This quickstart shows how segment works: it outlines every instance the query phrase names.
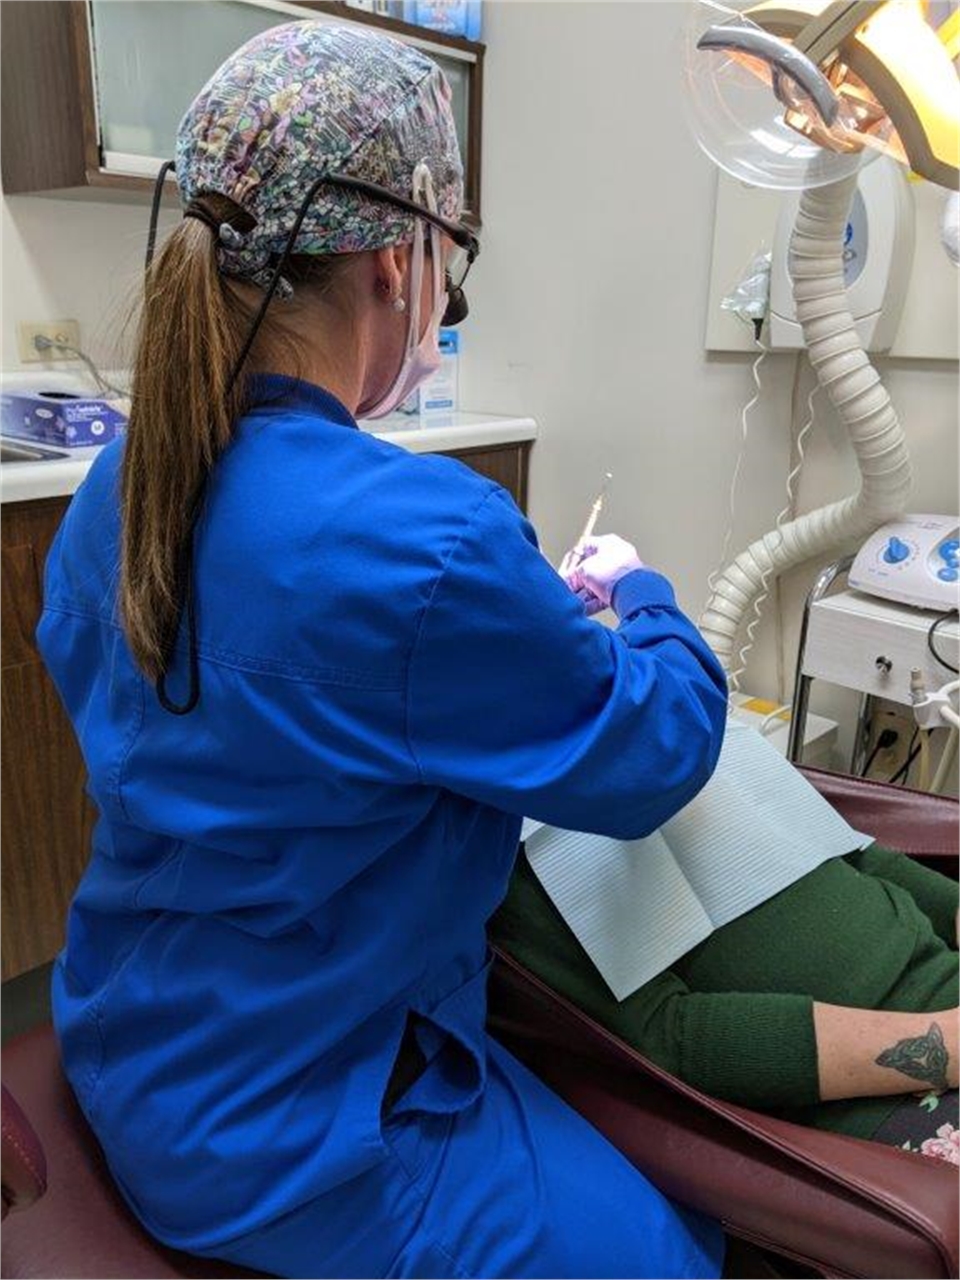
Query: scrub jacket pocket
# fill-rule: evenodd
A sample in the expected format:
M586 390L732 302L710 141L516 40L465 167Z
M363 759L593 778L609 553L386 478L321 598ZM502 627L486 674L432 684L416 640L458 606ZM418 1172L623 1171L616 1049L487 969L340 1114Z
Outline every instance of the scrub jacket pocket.
M393 1114L399 1116L410 1111L441 1113L458 1112L469 1106L481 1095L486 1079L486 1038L482 1029L485 1022L487 985L492 958L488 958L481 970L431 1008L420 1006L414 1001L412 1012L420 1015L416 1027L417 1040L428 1062L426 1070L394 1107ZM472 1033L474 1028L481 1028L476 1038Z

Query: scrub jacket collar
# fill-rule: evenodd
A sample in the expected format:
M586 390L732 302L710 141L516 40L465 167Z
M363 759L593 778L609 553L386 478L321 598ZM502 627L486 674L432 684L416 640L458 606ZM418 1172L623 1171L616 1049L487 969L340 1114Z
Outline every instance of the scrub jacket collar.
M328 421L357 429L358 425L354 417L339 399L323 388L295 377L281 374L255 374L248 379L249 410L275 406L284 410L301 410L322 416Z

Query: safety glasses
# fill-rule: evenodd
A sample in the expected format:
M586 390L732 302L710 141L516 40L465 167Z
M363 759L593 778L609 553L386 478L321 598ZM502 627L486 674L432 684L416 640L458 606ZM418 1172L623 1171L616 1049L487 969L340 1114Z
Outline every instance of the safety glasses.
M465 319L469 310L463 286L472 265L480 251L480 242L475 233L461 223L449 220L419 203L380 185L343 174L333 173L320 176L312 185L301 205L282 257L288 256L307 210L318 190L325 184L351 190L372 200L385 203L402 210L436 227L452 241L455 247L447 261L445 285L448 299L442 322L445 327L455 326ZM166 161L158 172L151 211L145 266L149 269L154 255L159 209L166 173L174 168L174 161ZM272 296L276 282L271 282L266 301Z
M334 173L326 175L316 185L331 185L354 191L370 199L382 202L407 212L436 227L454 243L455 247L446 264L446 278L447 306L441 323L446 327L455 326L465 319L470 310L462 287L480 251L479 238L461 223L449 220L413 200L401 196L389 189L348 175Z
M456 326L467 316L469 309L463 286L479 250L479 244L476 252L472 253L457 244L448 256L445 275L446 280L447 304L442 323L446 327Z

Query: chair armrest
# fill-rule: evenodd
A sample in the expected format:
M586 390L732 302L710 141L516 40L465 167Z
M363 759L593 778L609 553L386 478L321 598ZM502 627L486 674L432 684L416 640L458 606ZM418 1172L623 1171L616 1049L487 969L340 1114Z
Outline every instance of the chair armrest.
M43 1196L47 1186L46 1163L43 1150L35 1132L15 1099L6 1087L2 1085L2 1150L0 1154L2 1165L2 1216L15 1209L25 1208Z
M489 996L490 1032L598 1129L666 1194L720 1220L730 1234L785 1254L832 1276L901 1277L952 1277L958 1274L957 1171L951 1166L877 1144L803 1127L709 1097L665 1072L575 1008L511 958L496 949Z
M956 878L956 860L960 849L959 804L956 799L926 793L885 783L803 766L800 770L811 784L831 803L852 826L875 836L883 846L917 857Z

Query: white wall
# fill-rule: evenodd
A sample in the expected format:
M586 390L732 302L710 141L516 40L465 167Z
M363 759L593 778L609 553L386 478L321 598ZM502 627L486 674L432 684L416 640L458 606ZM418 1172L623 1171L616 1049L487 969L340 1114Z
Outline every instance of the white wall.
M736 356L707 357L703 350L704 300L710 260L715 177L682 119L678 31L686 6L670 3L533 3L499 0L485 10L486 65L483 186L484 248L470 283L474 323L466 336L465 400L493 408L522 409L536 416L543 434L533 454L531 506L547 550L556 559L578 532L605 469L615 475L603 527L634 539L644 559L668 573L689 611L700 609L708 574L717 564L727 512L729 481L740 438L739 412L753 390L748 363ZM771 356L764 365L765 401L753 419L737 542L765 531L777 493L762 494L765 478L785 475L790 436L790 391L796 362L789 356Z
M470 280L471 318L466 327L461 389L464 408L533 414L542 431L532 459L531 511L549 556L557 560L580 529L606 469L615 477L601 528L634 539L643 557L673 578L682 606L695 615L705 599L707 576L718 564L743 406L753 391L749 358L705 355L703 337L716 181L713 167L697 148L683 118L678 39L687 6L674 0L486 0L484 38L487 43L483 175L484 247ZM78 319L86 349L107 368L123 365L116 338L141 269L148 208L11 196L2 207L3 310L0 367L17 367L15 324L20 319ZM810 371L792 355L770 355L763 368L764 392L752 420L732 553L769 528L781 506L791 438L800 424ZM957 508L957 364L887 363L883 371L906 424L917 475L913 510L949 511ZM783 635L778 646L773 598L744 686L769 698L790 694L799 610L814 570L802 568L782 583ZM856 481L851 455L833 420L825 414L810 447L798 503L803 511L848 492ZM815 687L814 708L847 716L850 703L828 687Z
M532 463L531 511L550 557L557 558L576 535L605 470L615 474L603 528L634 539L643 558L672 577L684 608L699 611L726 526L729 485L739 444L741 410L753 391L748 357L706 355L703 338L716 184L715 169L694 143L682 112L679 40L687 6L681 3L538 0L489 0L485 7L486 64L483 179L484 248L469 284L472 312L462 386L468 404L533 413L542 429ZM805 360L782 354L769 356L762 369L763 397L750 419L750 446L740 488L733 553L771 526L783 503L791 435L799 429L811 374ZM909 434L917 476L912 510L957 510L957 362L886 364L882 367ZM800 607L815 573L797 569L781 586L784 635L776 644L776 599L771 599L744 685L752 692L775 698L790 694ZM857 485L852 455L830 412L821 410L798 495L800 511L844 495ZM851 700L824 686L815 689L813 708L848 716Z
M124 326L142 274L149 213L147 204L118 204L11 195L0 200L0 267L2 271L2 326L0 330L0 369L18 368L17 322L74 319L80 323L82 347L104 368L124 367ZM175 215L165 209L161 216L161 230L170 225ZM48 368L65 369L77 366L58 362ZM30 363L29 369L40 369L45 366Z

